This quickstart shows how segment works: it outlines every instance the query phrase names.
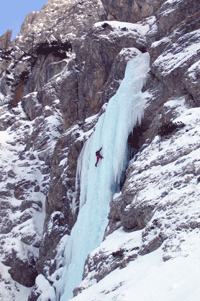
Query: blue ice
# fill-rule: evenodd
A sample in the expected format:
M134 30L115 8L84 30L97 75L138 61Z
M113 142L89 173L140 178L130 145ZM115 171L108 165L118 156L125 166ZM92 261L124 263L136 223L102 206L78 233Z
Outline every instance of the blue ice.
M101 115L96 125L96 129L90 138L85 144L78 160L77 175L80 180L80 209L76 223L73 228L69 239L65 249L65 256L66 262L61 279L57 283L56 287L58 294L62 295L60 300L65 301L70 300L73 296L73 290L82 280L82 276L84 265L87 255L100 245L108 222L107 217L109 210L109 204L113 196L120 181L121 175L125 168L127 156L127 140L128 136L137 122L141 122L145 100L142 94L141 90L144 84L149 67L149 56L147 52L143 54L135 49L137 56L130 60L127 64L124 78L116 94L110 99L105 113ZM97 167L95 167L96 158L95 153L102 146L101 154L104 158L100 160Z

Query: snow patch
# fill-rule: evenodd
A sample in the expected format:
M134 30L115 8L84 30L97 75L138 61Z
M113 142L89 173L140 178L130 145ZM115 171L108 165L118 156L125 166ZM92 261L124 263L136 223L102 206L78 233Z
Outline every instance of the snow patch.
M147 35L145 34L149 31L151 24L152 26L155 21L155 17L151 17L146 20L146 22L131 23L127 22L113 21L104 21L98 22L94 24L94 27L100 27L105 23L110 25L114 30L119 31L120 31L126 28L127 31L136 31L142 35Z

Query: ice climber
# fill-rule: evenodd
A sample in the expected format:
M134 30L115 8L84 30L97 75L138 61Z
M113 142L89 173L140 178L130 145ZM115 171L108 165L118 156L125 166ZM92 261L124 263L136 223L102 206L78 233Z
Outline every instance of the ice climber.
M143 53L147 52L147 51L146 47L143 47L139 50Z
M103 158L100 153L102 148L102 147L97 151L96 152L97 160L95 164L96 168L99 160L100 159L102 159Z

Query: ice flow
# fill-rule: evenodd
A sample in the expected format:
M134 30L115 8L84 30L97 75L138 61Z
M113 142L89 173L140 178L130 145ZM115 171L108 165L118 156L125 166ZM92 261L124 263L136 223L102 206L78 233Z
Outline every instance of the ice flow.
M96 129L90 138L85 144L78 161L77 173L80 178L80 209L76 224L74 226L65 249L65 256L66 264L63 270L63 274L58 284L57 290L62 294L60 301L66 301L72 298L72 291L82 280L82 273L87 255L101 243L107 223L107 217L109 209L109 203L112 198L126 163L126 154L127 140L128 136L137 122L141 121L145 101L141 91L143 85L149 68L149 56L147 52L143 54L135 49L137 56L130 60L127 64L124 78L116 94L110 100L104 114L99 119L96 125ZM95 153L102 145L103 147L101 152L104 158L100 160L97 167L95 167L96 158Z

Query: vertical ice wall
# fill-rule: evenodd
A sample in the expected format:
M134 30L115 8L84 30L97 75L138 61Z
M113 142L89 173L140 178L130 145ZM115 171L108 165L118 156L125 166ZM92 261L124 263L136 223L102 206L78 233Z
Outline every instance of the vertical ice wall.
M80 178L81 191L80 192L80 210L76 224L73 228L65 250L66 265L63 271L63 275L57 284L57 291L62 294L60 301L66 301L72 298L72 290L81 282L84 263L88 254L93 250L101 243L107 223L107 217L109 209L109 203L115 191L116 185L119 181L126 162L126 148L128 135L136 124L137 120L140 122L143 112L144 101L141 90L144 83L149 66L149 56L147 52L143 54L139 51L134 49L138 55L128 62L124 78L116 94L110 99L105 113L99 119L95 131L91 137L86 143L79 158L77 173ZM102 153L104 158L100 160L97 167L95 167L96 158L95 153L102 145Z

